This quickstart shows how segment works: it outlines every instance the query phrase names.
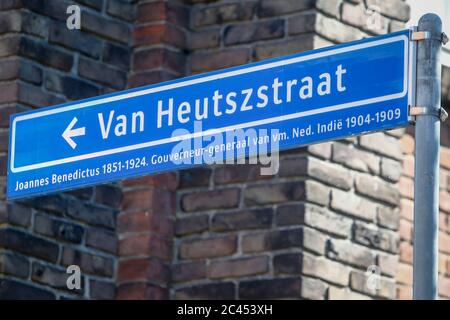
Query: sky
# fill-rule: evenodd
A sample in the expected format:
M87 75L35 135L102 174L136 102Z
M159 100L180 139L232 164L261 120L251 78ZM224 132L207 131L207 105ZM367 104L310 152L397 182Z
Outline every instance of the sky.
M408 26L412 26L417 25L418 21L423 14L428 13L434 13L438 14L441 18L443 23L443 30L450 38L450 0L407 0L411 8L411 17ZM450 40L446 45L443 53L441 57L442 63L450 67Z

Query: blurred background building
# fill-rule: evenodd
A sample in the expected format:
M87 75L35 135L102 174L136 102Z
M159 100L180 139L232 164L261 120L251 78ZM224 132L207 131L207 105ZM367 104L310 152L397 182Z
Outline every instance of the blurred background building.
M282 153L280 172L274 177L261 176L258 165L223 165L161 174L14 202L5 200L9 116L14 113L190 75L396 31L416 23L422 12L437 11L448 29L450 1L353 0L91 0L0 0L0 298L93 299L268 299L283 298L316 299L411 299L414 150L413 127L330 142ZM448 122L442 126L440 186L440 214L439 295L450 299L450 127ZM444 49L443 64L442 104L448 109L450 105L450 49ZM70 291L66 285L66 266L78 264L82 271L82 290ZM66 28L67 7L73 3L81 7L81 31ZM377 290L368 285L373 269L380 274Z

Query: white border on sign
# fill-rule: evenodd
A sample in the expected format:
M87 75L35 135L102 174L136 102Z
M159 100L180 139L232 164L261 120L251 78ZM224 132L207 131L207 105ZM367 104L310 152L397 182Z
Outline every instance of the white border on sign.
M294 119L307 116L356 107L363 105L391 100L404 97L408 90L408 37L404 35L399 35L394 37L367 42L340 48L314 53L307 55L241 69L184 81L115 96L86 102L40 112L27 114L14 118L12 125L11 154L10 169L13 173L17 173L42 168L119 153L174 142L240 129ZM403 40L404 44L404 75L403 90L399 93L372 98L301 112L254 121L210 130L152 141L76 156L24 166L17 168L14 167L15 144L15 138L16 122L25 120L97 105L153 93L178 88L239 75L277 67L351 51L363 49L394 42Z

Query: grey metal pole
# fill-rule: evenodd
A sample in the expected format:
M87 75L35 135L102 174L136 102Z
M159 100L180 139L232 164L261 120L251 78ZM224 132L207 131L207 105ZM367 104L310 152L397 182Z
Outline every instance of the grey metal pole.
M428 32L428 36L417 42L417 86L416 107L422 108L422 113L416 116L415 139L415 184L414 207L414 248L413 271L413 299L437 299L438 293L438 243L439 221L439 158L440 136L440 121L439 117L441 98L441 66L440 59L442 27L441 19L436 14L426 14L419 19L418 32Z

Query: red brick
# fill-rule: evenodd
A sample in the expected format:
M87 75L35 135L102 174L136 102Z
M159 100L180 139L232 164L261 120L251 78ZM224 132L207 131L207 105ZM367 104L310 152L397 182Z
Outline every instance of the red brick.
M32 281L61 290L68 290L67 283L67 274L65 268L55 268L55 267L37 262L33 262L31 273L31 277ZM80 289L75 289L70 293L79 294L83 294L85 286L85 279L83 275L81 278Z
M442 191L443 190L447 189L448 179L449 178L446 171L444 170L439 170L439 187Z
M146 256L159 258L167 260L171 259L172 255L172 242L152 235L138 235L134 236L130 236L120 240L119 245L119 256L123 257L128 256Z
M89 284L89 297L90 299L101 300L111 300L115 298L116 294L116 285L114 282L104 281L94 279L90 279Z
M172 267L172 281L177 282L183 282L200 279L206 278L206 261L195 261L193 262L183 263L177 264Z
M441 146L449 147L450 145L450 126L446 125L442 126L441 127ZM444 72L444 78L446 73L447 74L447 78L448 80L443 79L443 81L449 83L450 79L449 77L448 79L448 72Z
M34 215L34 231L42 235L50 237L55 239L59 241L63 241L72 242L77 244L81 244L85 234L85 229L80 226L81 225L71 223L67 221L58 219L53 219L46 215L38 213ZM28 208L24 207L24 213L29 213ZM26 215L23 215L23 218L29 221L26 217ZM11 210L11 215L14 212ZM14 216L10 215L11 219Z
M413 178L414 176L414 156L410 155L408 155L404 157L403 162L403 174L409 177Z
M66 27L65 23L55 22L50 23L49 40L50 43L55 44L78 51L95 59L99 59L103 47L103 43L99 39L84 32L73 32Z
M114 231L106 230L102 228L92 228L87 228L87 233L85 242L87 246L105 251L113 254L117 254L118 244L118 234Z
M410 286L406 286L400 285L402 286L397 286L397 299L402 300L411 300L412 298L412 287Z
M255 46L254 57L255 60L258 61L262 60L300 52L313 49L314 47L314 39L318 37L311 33L310 34L306 34L295 37L291 37L286 40L280 41L261 42L261 43Z
M211 230L220 232L233 231L247 229L260 229L269 228L272 224L273 217L272 208L267 208L263 209L257 208L259 209L250 209L239 211L234 212L218 213L213 216L211 220Z
M413 221L414 211L414 205L413 201L406 199L401 199L401 203L400 207L401 209L400 214L401 218L408 219L406 220Z
M10 117L12 114L21 112L29 110L28 108L22 106L16 105L7 105L9 106L4 106L0 107L0 127L3 128L9 127L9 121ZM1 92L0 90L0 100L1 98Z
M25 283L13 280L14 279L3 279L3 277L0 281L2 288L1 294L2 300L52 300L56 299L55 293L48 290L45 290L38 288L30 283ZM4 3L0 2L0 6Z
M208 215L196 215L192 216L189 216L177 219L175 223L175 233L177 236L181 236L196 233L200 233L206 231L208 228L209 223L209 219Z
M0 57L6 57L17 54L17 53L21 51L22 43L22 37L18 36L7 36L2 38L2 42L0 44Z
M215 70L244 64L249 61L249 53L248 49L244 48L237 49L224 50L216 52L206 52L194 53L191 58L191 70L196 73L201 72Z
M248 23L232 25L226 26L224 30L224 44L228 46L231 45L241 44L263 40L266 40L276 38L280 38L284 36L285 25L285 21L282 19L276 19L272 20L266 20L258 22L253 21Z
M242 241L242 252L257 252L278 250L292 248L296 247L299 248L303 248L304 244L304 240L305 234L303 228L299 228L279 230L275 230L267 232L255 233L251 233L243 236ZM313 245L312 240L308 245ZM317 244L317 246L321 246L321 244ZM319 238L317 242L320 242Z
M439 226L440 230L445 231L450 231L449 220L449 215L443 212L440 212L439 217Z
M219 283L209 283L205 284L195 285L176 290L175 297L178 300L195 300L199 299L204 300L208 299L219 300L230 300L235 298L235 287L234 283L230 282L223 282Z
M174 2L160 1L152 1L154 2L139 4L137 12L137 22L142 23L160 21L165 21L173 23L182 26L187 26L188 22L188 11L183 5L178 5Z
M265 176L261 175L262 165L251 165L253 164L238 165L234 164L232 165L221 166L216 168L214 174L214 182L217 184L236 183L256 180L261 179L267 179L272 177L270 176Z
M7 172L8 160L8 156L6 155L0 155L0 176L6 176Z
M0 2L0 10L4 11L14 9L21 9L23 6L23 1L21 0L8 0Z
M11 252L2 252L0 255L0 273L4 275L10 275L22 278L27 279L30 273L30 263L28 259L18 254Z
M439 232L439 251L442 252L449 254L450 254L450 235L446 233L442 232Z
M149 284L141 283L132 283L128 284L123 284L118 287L116 299L119 300L164 300L169 298L169 294L168 289L153 285Z
M126 87L127 74L121 70L111 67L110 65L93 60L89 59L81 58L80 57L78 67L78 74L83 77L87 79L92 80L104 84L113 89L121 90Z
M128 71L130 67L132 48L107 42L104 46L102 54L102 60L106 63Z
M138 5L137 14L137 21L140 23L159 21L167 20L166 19L166 6L164 2L165 1L158 1L156 2L146 3L140 4Z
M152 25L148 26L138 27L134 29L133 38L134 44L135 46L146 45L151 45L160 44L164 43L169 44L182 48L184 48L186 44L186 37L185 32L171 25L165 24L160 25Z
M49 66L57 68L62 70L68 72L70 71L73 65L74 58L72 54L62 50L58 49L58 47L52 46L47 43L43 41L38 41L34 39L22 37L20 47L20 55Z
M134 259L122 261L119 261L118 274L118 283L129 282L133 281L134 282L142 281L143 282L154 282L166 285L169 280L169 276L170 276L168 267L163 263L155 259L150 259L147 258L143 259Z
M9 82L1 84L0 85L0 103L7 103L14 102L18 100L18 84L15 82Z
M377 132L379 133L375 133L359 136L359 142L360 146L366 149L386 156L393 159L402 160L403 156L401 148L398 139L392 136L387 135L381 132Z
M0 152L6 152L8 151L9 135L9 131L4 129L2 130L0 130Z
M183 195L181 202L182 209L187 212L199 211L206 210L222 208L230 208L237 207L239 203L239 189L224 189L220 190L216 190L204 192L199 192L188 194Z
M165 51L159 48L157 49L144 50L145 52L136 53L134 56L133 66L133 70L138 70L140 71L148 69L155 69L160 68L163 64Z
M404 134L400 140L400 145L403 153L406 154L414 154L414 147L415 143L414 138L410 135L408 134Z
M45 91L42 88L24 83L20 83L19 86L18 101L27 105L38 107L42 107L55 105L64 102L64 99L60 98L60 97Z
M83 11L81 22L81 30L88 30L103 37L114 40L120 42L127 43L130 36L130 26L124 21L117 19L113 19L107 18L99 14L95 14L91 11Z
M210 258L231 255L236 251L237 245L236 236L229 235L231 236L216 237L216 238L186 240L182 242L179 248L179 255L181 259L189 259Z
M123 186L138 186L147 185L169 190L174 191L177 189L178 182L177 181L177 177L176 173L172 172L167 172L169 173L164 173L160 174L143 176L123 181Z
M412 245L409 242L403 241L400 244L400 261L403 262L407 263L412 264L413 260L413 249Z
M173 236L173 222L168 216L155 213L146 212L140 212L124 213L118 216L118 229L120 233L137 232L148 232L155 233L163 237L169 238Z
M446 266L446 274L449 275L450 275L450 259L447 259Z
M439 280L439 294L447 298L450 298L450 278L442 277L440 277Z
M209 186L210 182L210 178L212 173L212 169L207 167L198 167L196 168L187 169L179 171L179 184L180 188L187 188L204 187Z
M403 176L404 177L401 177L399 182L398 187L402 196L409 199L414 199L414 180Z
M65 247L62 254L61 259L61 264L65 266L74 265L79 265L83 273L91 274L99 276L103 276L112 277L114 274L114 260L111 258L107 258L107 257L89 253L89 252L74 249L70 247Z
M322 185L311 180L306 183L303 181L292 181L267 185L257 185L245 188L244 201L247 206L262 205L279 203L283 203L291 201L298 201L307 199L320 204L327 204L329 197L329 191Z
M216 278L239 277L260 274L265 274L268 270L268 257L264 256L259 257L241 258L237 259L221 261L214 261L210 263L208 273L210 278Z
M440 210L441 210L447 213L450 213L450 193L448 193L445 191L441 191L439 197L439 204Z
M21 253L25 255L34 257L54 263L57 261L60 251L60 247L57 243L49 241L43 238L34 236L30 233L23 232L16 229L8 228L0 228L0 248L7 249Z
M267 242L268 233L257 233L255 234L249 234L244 236L242 240L242 248L243 252L247 253L248 252L260 252L266 250L264 249L269 249L266 244Z
M173 72L177 74L182 74L184 71L186 61L183 53L162 48L153 48L149 49L141 50L135 53L133 63L133 70L140 71L148 70L153 69L164 69Z
M285 298L298 298L302 291L302 280L298 277L296 278L263 279L255 279L248 281L244 281L239 284L239 299L245 300L250 299L261 300L265 300Z
M380 179L377 179L372 176L364 174L365 175L358 175L355 180L355 184L356 190L360 194L368 196L374 199L389 203L391 205L397 206L400 202L400 198L401 192L406 188L401 186L403 176L400 180L400 186L398 187L390 183L388 183Z
M413 272L412 265L403 263L399 263L398 266L396 277L397 282L402 283L400 284L412 285L413 281Z
M449 170L450 170L450 149L448 148L443 147L440 151L440 166Z
M384 274L390 276L395 277L396 272L399 259L400 258L396 255L392 255L388 254L380 253L377 258L377 264L380 268L383 275Z
M70 218L84 222L101 227L115 229L116 225L116 221L117 211L114 209L99 205L94 202L82 202L81 200L71 197L59 204L64 207L63 212ZM63 197L61 200L65 200ZM51 197L48 198L52 199Z
M20 63L19 65L19 60L15 59L10 59L6 60L0 61L0 79L1 81L17 79L19 76L19 69Z
M194 26L198 27L210 25L215 24L221 24L227 22L233 21L237 21L250 20L254 13L256 8L255 7L256 3L253 1L249 2L243 1L236 1L233 3L222 3L221 5L211 6L203 6L193 12L192 18Z
M210 30L206 30L197 32L191 32L188 44L189 49L192 50L204 49L218 47L220 43L221 31L220 29L214 29Z
M180 77L173 73L163 70L154 70L152 71L137 72L131 74L128 80L128 87L131 88L147 85L153 84L174 79ZM140 70L135 70L138 71Z
M121 204L122 198L122 190L119 188L115 186L109 185L97 185L99 186L95 186L95 196L94 198L95 202L109 206L115 208L119 208Z
M410 242L412 241L413 233L413 223L406 220L402 219L400 220L399 229L400 240L405 240Z
M316 1L311 1L281 0L264 0L259 2L258 13L259 17L269 17L282 15L313 8Z
M142 211L144 210L152 213L165 214L170 214L174 212L175 204L175 198L172 192L152 187L143 189L129 190L124 192L124 196L122 204L122 209L129 212L136 211Z
M441 274L445 275L446 273L446 267L447 259L447 255L440 253L439 252L438 259L438 272Z

